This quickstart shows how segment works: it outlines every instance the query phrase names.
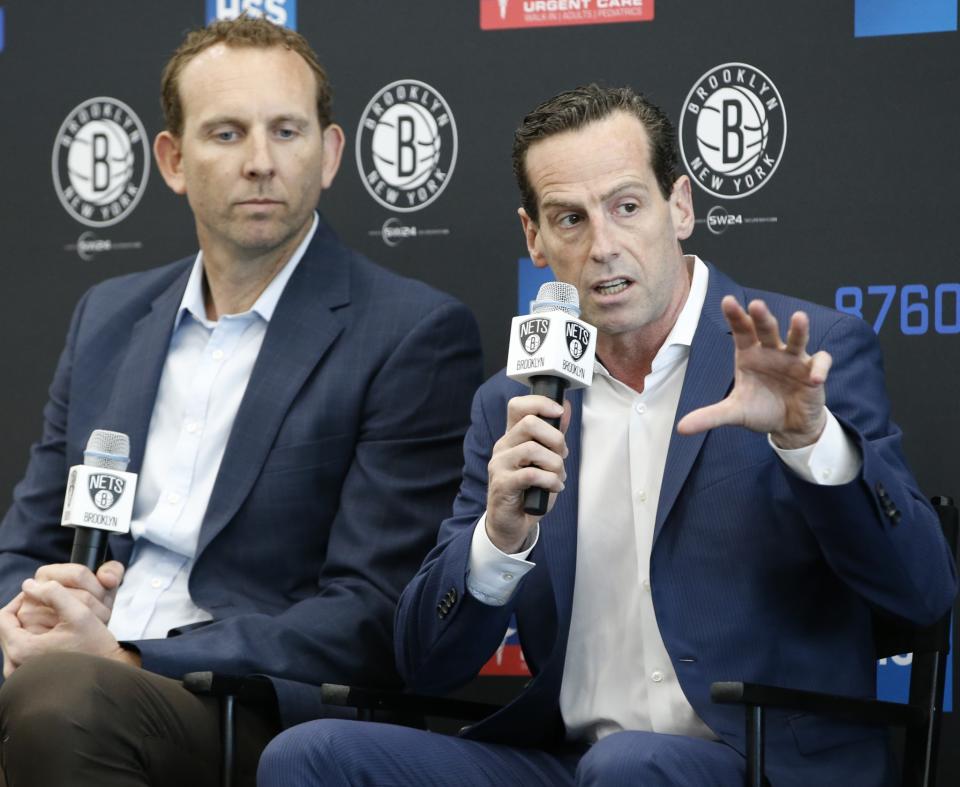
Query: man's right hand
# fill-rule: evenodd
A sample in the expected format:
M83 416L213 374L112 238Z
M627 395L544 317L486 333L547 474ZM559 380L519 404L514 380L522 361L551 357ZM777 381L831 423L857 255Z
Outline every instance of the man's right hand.
M96 575L84 566L77 564L52 564L39 567L34 577L38 582L55 581L70 591L72 595L88 607L106 625L109 621L117 589L121 583L124 572L124 566L116 561L108 561L99 568ZM57 612L26 597L15 614L22 627L30 633L39 634L52 629L59 620Z
M570 407L567 402L563 407L544 396L529 395L512 398L508 404L506 433L494 446L488 469L488 487L486 521L486 532L492 543L503 552L510 554L521 550L531 529L537 524L539 518L523 512L524 495L528 488L539 487L551 492L547 511L553 507L557 493L563 490L566 477L563 461L568 453L564 437L570 418ZM560 417L561 421L559 430L542 419Z

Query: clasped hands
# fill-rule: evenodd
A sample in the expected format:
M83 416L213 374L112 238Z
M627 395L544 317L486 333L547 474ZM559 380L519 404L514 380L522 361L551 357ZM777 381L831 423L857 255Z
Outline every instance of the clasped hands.
M776 446L789 450L814 444L826 425L824 385L833 359L825 350L808 355L809 318L803 311L792 314L785 342L781 338L778 322L763 301L753 300L745 311L733 296L726 296L720 306L732 332L735 350L735 375L733 391L720 402L689 412L676 426L679 434L690 435L731 424L769 435ZM539 518L525 514L522 508L525 489L534 486L550 490L550 509L567 479L563 462L568 453L564 437L570 416L569 403L562 407L545 397L531 395L513 398L508 405L506 434L495 444L489 464L486 527L488 537L502 552L519 552ZM542 419L562 416L560 428L553 428Z
M116 593L123 577L124 567L119 562L109 561L101 566L96 574L79 564L53 564L40 567L34 577L24 581L21 592L0 611L0 644L4 658L3 673L5 679L29 659L44 653L59 651L82 652L137 664L136 656L122 648L107 627Z

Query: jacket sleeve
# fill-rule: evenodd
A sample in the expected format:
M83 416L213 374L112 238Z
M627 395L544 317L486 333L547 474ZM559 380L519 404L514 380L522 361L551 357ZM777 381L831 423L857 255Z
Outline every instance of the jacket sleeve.
M906 465L902 450L902 432L890 419L879 344L871 328L861 320L841 315L826 333L821 346L832 354L833 363L827 382L827 405L860 450L863 462L860 477L845 485L823 486L807 483L784 468L790 488L831 569L862 597L879 608L919 623L932 623L949 608L957 591L956 568L934 511Z
M416 576L403 592L396 616L396 656L398 668L406 682L418 691L443 692L459 686L472 678L501 643L522 586L505 606L492 606L481 603L470 594L465 585L473 529L486 508L487 468L494 443L504 432L506 397L498 393L498 379L494 378L479 390L472 405L471 426L465 441L463 478L452 516L443 523L437 545L428 556Z

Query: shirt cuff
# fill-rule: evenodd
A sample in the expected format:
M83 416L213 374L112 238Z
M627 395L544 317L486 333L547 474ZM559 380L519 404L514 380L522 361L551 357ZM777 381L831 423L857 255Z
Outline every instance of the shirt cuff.
M534 526L527 538L528 546L518 553L506 554L496 547L490 540L485 530L485 513L476 524L472 539L466 584L467 589L473 597L485 604L493 606L503 606L510 600L520 581L536 564L525 559L536 545L539 535L539 525Z
M802 479L814 484L828 486L847 484L857 478L862 468L862 458L858 447L843 429L833 414L825 408L827 420L825 428L816 442L808 446L796 449L784 449L776 446L768 434L768 442L786 466Z

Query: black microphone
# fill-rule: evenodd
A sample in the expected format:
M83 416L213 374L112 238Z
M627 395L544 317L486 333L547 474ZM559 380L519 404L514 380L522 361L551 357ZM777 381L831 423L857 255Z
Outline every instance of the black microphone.
M595 351L595 328L577 319L580 313L578 292L574 286L560 282L548 282L541 286L536 299L531 305L531 315L513 318L507 368L507 377L529 384L532 394L543 395L563 406L566 390L591 385ZM531 486L524 495L524 511L529 514L541 516L546 513L549 499L549 490ZM560 418L550 418L545 420L555 427L559 426Z
M125 533L129 531L137 475L125 472L129 459L129 438L126 434L104 430L95 430L90 436L84 454L84 464L70 468L61 524L76 529L69 562L84 565L94 573L105 562L109 533Z

